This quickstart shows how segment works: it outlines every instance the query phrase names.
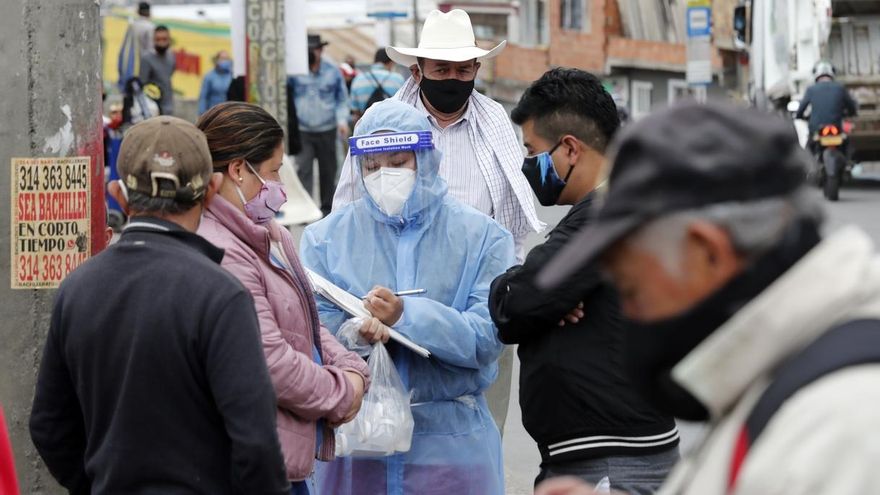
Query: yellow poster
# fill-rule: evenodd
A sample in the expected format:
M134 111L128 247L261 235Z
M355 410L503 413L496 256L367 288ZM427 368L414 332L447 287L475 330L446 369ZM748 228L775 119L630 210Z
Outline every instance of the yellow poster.
M56 288L66 276L90 256L90 157L72 157L68 158L12 158L11 205L11 288L16 289L39 289Z

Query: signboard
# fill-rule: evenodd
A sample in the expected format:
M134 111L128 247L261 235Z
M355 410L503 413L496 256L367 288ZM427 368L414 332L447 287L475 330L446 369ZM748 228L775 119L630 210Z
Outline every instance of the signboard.
M12 158L11 203L11 289L41 289L56 288L67 275L86 260L90 254L91 224L90 211L90 157L72 157L68 158Z
M277 119L282 128L287 129L287 76L285 68L285 47L284 0L247 0L245 7L246 18L247 90L247 100L262 107Z
M367 16L371 17L382 18L407 17L408 6L400 0L367 0Z
M686 79L689 85L706 85L712 83L712 75L711 56L712 52L711 35L711 26L712 12L709 0L688 0L686 15L687 36L686 49L687 62Z

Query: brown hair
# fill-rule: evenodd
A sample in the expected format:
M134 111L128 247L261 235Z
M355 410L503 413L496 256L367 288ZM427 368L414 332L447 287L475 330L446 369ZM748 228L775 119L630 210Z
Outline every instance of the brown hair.
M244 159L254 166L270 159L276 148L283 142L284 131L272 115L257 105L241 102L224 102L211 108L198 119L196 126L205 133L213 162L215 171L224 172L225 167L233 160Z

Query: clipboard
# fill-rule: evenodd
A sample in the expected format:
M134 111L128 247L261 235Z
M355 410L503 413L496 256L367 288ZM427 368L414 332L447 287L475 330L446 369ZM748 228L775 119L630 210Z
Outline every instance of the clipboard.
M354 317L361 317L368 318L372 316L363 306L361 299L337 286L328 280L309 269L304 267L314 292L322 296L348 314ZM429 358L431 354L427 349L413 342L409 339L390 327L390 338L425 358Z

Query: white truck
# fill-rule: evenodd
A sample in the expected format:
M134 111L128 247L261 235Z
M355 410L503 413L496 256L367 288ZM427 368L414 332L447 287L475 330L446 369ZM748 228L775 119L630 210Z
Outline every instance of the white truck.
M847 87L858 103L858 116L851 119L854 125L849 137L855 152L854 161L880 161L880 0L752 0L737 8L733 17L738 45L749 53L749 99L759 108L784 110L791 100L799 100L808 86L813 83L813 68L819 60L830 60L836 71L836 79Z

